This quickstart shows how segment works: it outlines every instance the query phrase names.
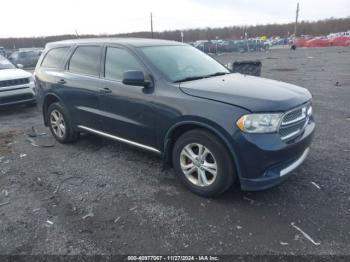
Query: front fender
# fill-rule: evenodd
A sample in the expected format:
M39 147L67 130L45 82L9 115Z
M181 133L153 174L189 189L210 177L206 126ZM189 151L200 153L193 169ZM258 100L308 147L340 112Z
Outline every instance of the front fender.
M222 140L227 147L231 155L232 160L234 161L238 177L241 178L241 171L237 156L235 151L233 139L231 135L225 130L214 122L207 119L203 119L199 117L188 117L183 118L171 126L166 133L163 143L163 153L164 161L168 164L171 160L170 158L171 154L172 146L175 141L173 141L172 136L176 130L183 128L189 127L194 128L200 128L205 129L213 133L220 139Z

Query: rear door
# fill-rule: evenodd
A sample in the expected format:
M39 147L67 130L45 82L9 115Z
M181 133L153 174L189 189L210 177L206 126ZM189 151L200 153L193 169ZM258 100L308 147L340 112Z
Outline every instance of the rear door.
M62 78L57 81L62 87L61 95L64 101L68 106L73 117L76 125L80 125L92 128L97 128L99 125L99 91L101 87L100 78L101 53L102 47L98 45L79 45L74 50L66 66L66 69Z
M136 142L147 146L156 147L156 136L154 130L155 119L154 88L145 88L141 86L133 86L122 84L123 72L130 70L137 70L145 72L147 75L147 70L137 57L129 50L123 47L111 46L106 46L104 53L104 75L102 76L105 93L100 95L100 101L101 115L103 123L99 129L105 132L133 142Z

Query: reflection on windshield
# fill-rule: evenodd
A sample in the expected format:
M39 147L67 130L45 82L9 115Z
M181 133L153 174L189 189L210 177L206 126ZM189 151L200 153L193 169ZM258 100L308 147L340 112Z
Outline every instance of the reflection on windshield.
M174 82L178 82L187 81L209 77L219 75L230 73L228 69L209 56L191 46L183 45L177 46L159 46L145 47L141 48L145 55L154 66L170 80Z

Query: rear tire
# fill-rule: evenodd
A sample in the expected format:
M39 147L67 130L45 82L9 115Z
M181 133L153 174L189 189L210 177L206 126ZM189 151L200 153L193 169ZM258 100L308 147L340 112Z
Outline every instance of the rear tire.
M193 192L201 196L210 197L219 195L226 191L232 185L236 178L235 170L233 161L228 150L221 140L211 133L207 131L199 129L195 129L185 133L177 139L174 146L172 155L173 165L178 176L184 185Z
M50 128L52 134L57 141L61 143L71 143L75 142L78 138L80 134L76 131L74 129L71 121L69 115L63 106L58 102L54 103L52 103L49 107L47 111L47 121Z

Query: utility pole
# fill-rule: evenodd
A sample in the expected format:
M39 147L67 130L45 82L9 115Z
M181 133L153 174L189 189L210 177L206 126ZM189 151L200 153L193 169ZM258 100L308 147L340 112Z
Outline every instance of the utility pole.
M153 20L152 11L150 15L151 28L151 32L152 38L154 38L153 29Z
M297 3L296 16L295 22L294 33L294 37L298 36L297 35L297 28L299 13L299 2Z
M251 51L249 49L249 47L248 34L246 30L245 33L245 40L247 47L247 52Z

